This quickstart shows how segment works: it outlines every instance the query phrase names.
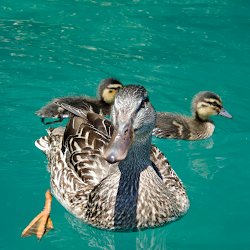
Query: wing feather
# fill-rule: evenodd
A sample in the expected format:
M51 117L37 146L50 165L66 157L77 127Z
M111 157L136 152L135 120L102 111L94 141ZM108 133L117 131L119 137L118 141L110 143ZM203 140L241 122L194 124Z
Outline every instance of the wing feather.
M64 145L66 156L66 160L67 164L73 168L77 174L83 181L89 185L94 186L100 183L101 180L107 176L111 168L111 164L110 164L102 157L105 146L109 143L111 132L113 128L110 122L97 114L93 113L88 113L83 117L75 116L71 118L66 128L64 135Z
M190 130L190 128L187 122L188 117L183 117L176 114L168 113L159 113L161 112L157 113L157 120L155 129L153 131L153 135L158 137L161 138L171 138L186 139L191 137Z
M167 159L164 155L156 146L152 145L151 150L151 154L150 158L151 160L155 165L160 173L161 176L163 181L167 186L168 188L171 186L175 186L178 184L179 187L183 188L183 186L180 180L175 172L170 165L169 161Z

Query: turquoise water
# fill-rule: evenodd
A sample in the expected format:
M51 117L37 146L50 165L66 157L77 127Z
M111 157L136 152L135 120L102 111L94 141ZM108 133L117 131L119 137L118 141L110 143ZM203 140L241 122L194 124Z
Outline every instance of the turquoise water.
M250 129L249 125L250 69L250 2L246 0L189 0L155 1L143 0L125 1L43 0L33 1L29 0L15 1L2 0L0 10L0 76L1 146L0 150L1 164L0 172L1 198L1 224L0 249L135 249L250 249L250 183L249 149ZM152 103L157 111L174 111L186 114L190 113L190 102L193 95L202 90L212 90L222 97L225 107L233 116L232 120L214 116L216 131L212 138L194 142L153 139L154 143L165 153L171 164L186 186L191 203L189 211L182 219L160 228L146 230L139 232L117 233L96 229L80 222L67 213L63 207L54 199L51 214L55 228L39 242L33 237L22 239L20 235L24 227L43 207L44 193L49 186L49 176L46 170L46 158L34 145L34 141L45 133L46 126L33 113L51 99L60 96L85 94L94 96L98 82L107 77L116 77L125 84L134 83L141 84L148 89Z

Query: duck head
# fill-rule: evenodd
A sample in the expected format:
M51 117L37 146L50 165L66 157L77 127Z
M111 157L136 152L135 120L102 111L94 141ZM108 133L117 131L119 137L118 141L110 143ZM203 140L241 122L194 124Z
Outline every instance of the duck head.
M209 117L215 115L219 115L223 116L227 118L232 118L232 117L223 107L222 101L220 97L214 93L209 91L205 91L197 94L194 98L192 104L192 109L195 116L201 120L205 121L209 120Z
M113 78L108 78L101 81L101 82L98 89L98 94L101 100L108 104L113 104L115 97L118 92L123 86L123 84L117 80Z
M111 117L112 123L114 127L114 132L110 141L104 153L104 157L108 162L113 163L125 159L128 153L132 146L137 145L141 146L147 143L151 138L152 131L155 126L156 118L156 113L154 109L149 101L148 94L144 87L135 85L128 85L121 90L120 90L115 99L113 107L112 106Z

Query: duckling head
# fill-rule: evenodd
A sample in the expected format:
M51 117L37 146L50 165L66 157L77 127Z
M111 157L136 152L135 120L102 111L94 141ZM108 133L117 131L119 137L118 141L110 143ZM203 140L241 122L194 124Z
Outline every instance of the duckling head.
M98 91L99 98L103 101L108 104L113 104L115 97L118 92L123 86L123 84L117 80L113 78L109 78L102 80L99 86Z
M192 104L192 110L194 115L199 119L205 121L209 120L209 117L215 115L219 115L223 116L227 118L232 118L232 117L223 107L222 101L220 97L216 94L212 92L206 91L197 94L194 98Z
M111 139L104 153L104 157L108 162L113 163L125 159L128 153L132 146L136 146L143 147L143 145L151 145L150 143L153 128L155 127L156 119L156 113L154 109L149 101L148 94L144 87L135 85L128 85L121 90L120 90L115 99L114 104L112 108L111 115L112 122L115 129Z

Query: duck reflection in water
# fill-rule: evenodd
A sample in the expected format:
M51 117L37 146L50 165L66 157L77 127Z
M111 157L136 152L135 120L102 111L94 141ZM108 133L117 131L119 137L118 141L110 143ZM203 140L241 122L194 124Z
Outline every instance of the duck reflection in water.
M135 231L117 232L105 230L100 230L86 224L82 223L82 221L68 213L65 213L65 217L70 226L73 228L84 242L87 242L89 248L97 249L110 250L134 249L137 250L147 249L162 250L167 250L171 249L171 242L169 242L169 236L168 227L160 227L152 229L145 230L139 231ZM71 239L67 239L68 234L64 233L65 237L64 240L68 242ZM86 249L79 246L78 250L79 249ZM77 245L74 245L74 250ZM57 237L56 235L53 237Z

